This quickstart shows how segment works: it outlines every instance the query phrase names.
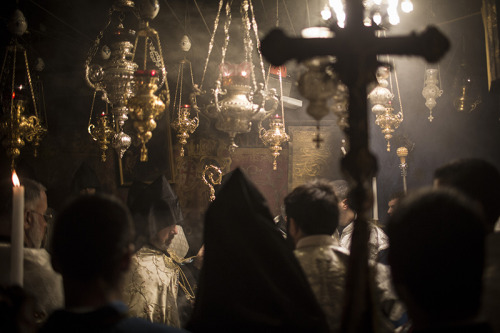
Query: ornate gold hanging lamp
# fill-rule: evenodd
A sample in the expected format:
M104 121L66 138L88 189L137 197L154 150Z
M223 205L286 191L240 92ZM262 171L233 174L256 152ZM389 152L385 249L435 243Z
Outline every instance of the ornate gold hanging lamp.
M113 137L115 134L109 118L108 108L106 103L106 111L102 111L98 116L94 124L92 121L92 112L89 119L88 131L93 140L97 142L101 153L101 161L104 162L106 161L106 153ZM95 95L94 98L95 101Z
M156 122L162 115L166 107L168 108L170 99L166 77L166 73L160 40L157 31L149 26L149 21L155 18L159 10L159 6L158 1L152 1L140 0L138 7L138 13L140 17L140 26L134 44L132 60L142 64L142 70L137 70L134 74L133 88L135 95L129 99L127 103L136 136L141 145L140 161L145 163L148 159L148 151L146 145L152 137L152 132L157 126ZM165 83L165 102L155 94L163 85ZM140 54L139 49L144 50L144 52Z
M225 8L226 19L224 25L224 44L222 48L222 58L220 62L218 77L210 94L212 99L207 106L198 108L211 118L215 119L215 128L228 134L229 138L228 151L233 152L237 148L234 137L238 134L248 133L251 129L253 121L260 121L277 109L278 101L273 90L267 90L262 56L260 52L260 41L258 37L258 30L251 0L242 0L240 7L242 22L244 53L243 63L237 64L228 63L225 59L230 40L229 30L232 18L231 6L232 0L220 0L217 14L214 24L214 28L209 45L208 55L206 60L201 82L199 88L195 87L196 92L193 97L204 94L203 83L215 38L222 8ZM257 83L256 75L254 69L252 54L254 50L254 38L259 56L263 83ZM193 109L198 109L197 101L192 98ZM272 101L270 108L266 109L267 101Z
M283 101L283 89L282 76L284 71L286 74L286 68L284 65L278 67L279 84L280 88L280 94L281 116L277 114L270 118L269 129L266 130L262 125L262 120L259 124L259 136L263 143L268 146L272 152L273 158L273 170L277 170L277 159L279 156L282 149L282 145L289 141L290 139L289 135L286 133L285 120L284 106Z
M22 36L27 30L27 22L22 12L16 9L9 23L9 30L13 36L10 43L7 47L0 75L0 81L2 105L2 116L0 122L0 129L1 133L4 137L2 144L6 148L7 154L11 160L11 168L14 169L15 160L21 153L20 149L24 147L26 142L32 142L34 149L34 156L37 157L37 149L43 136L47 133L47 119L42 119L39 114L39 100L41 96L36 96L33 86L27 51L25 47L19 43L18 38Z
M198 110L196 110L196 116L191 118L191 106L183 102L182 98L184 81L184 74L187 69L191 79L191 87L194 87L194 80L191 62L184 57L179 66L173 108L173 112L177 111L177 117L171 124L172 128L177 132L177 137L180 144L180 156L183 157L185 153L184 147L187 143L187 140L192 133L196 130L199 124ZM182 38L180 45L183 52L187 53L191 47L191 43L188 36L184 35Z
M129 110L127 106L127 100L133 96L133 90L132 83L134 79L134 74L138 66L132 59L133 44L129 41L135 37L135 31L124 27L123 23L126 13L135 11L135 2L128 0L116 0L108 12L107 23L97 36L88 54L85 64L85 78L87 83L94 91L94 97L91 111L90 124L94 124L94 128L102 127L102 117L91 119L97 91L102 93L102 100L110 106L112 118L106 122L106 127L112 128L114 132L111 143L121 159L131 143L131 137L123 131L123 126L128 117ZM107 37L109 45L102 43L103 38L114 17L118 17L118 23ZM101 141L100 145L101 153L106 151L109 143L104 146ZM100 156L102 161L106 161L106 153ZM96 57L97 53L101 57Z
M382 133L387 142L387 151L389 152L391 147L390 145L390 141L395 131L403 121L403 112L396 69L394 69L394 73L398 96L400 112L394 114L394 109L392 104L392 100L394 97L393 93L387 88L389 84L388 79L391 80L391 72L387 66L383 66L378 69L376 74L378 85L369 93L368 98L372 105L372 111L376 117L375 123L381 128Z
M274 67L270 66L266 82L268 81L271 74L271 68L278 75L279 81L279 97L281 108L281 117L277 114L270 119L269 124L269 129L266 130L262 125L262 119L259 123L259 136L263 143L268 146L272 152L273 158L273 170L277 170L277 159L279 156L282 149L282 145L289 141L291 137L286 133L284 108L283 97L283 75L286 76L287 68L283 65L278 67ZM277 0L276 5L276 27L279 27L279 2Z

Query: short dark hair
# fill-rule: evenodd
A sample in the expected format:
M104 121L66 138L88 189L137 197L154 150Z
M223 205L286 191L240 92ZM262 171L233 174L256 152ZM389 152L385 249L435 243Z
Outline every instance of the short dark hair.
M332 183L334 190L336 196L339 202L344 201L342 200L348 199L349 193L349 185L347 181L343 180L336 180L332 182Z
M390 196L389 197L388 201L395 200L395 199L400 200L404 198L405 197L405 193L402 191L395 191L397 192L392 192Z
M481 210L462 194L451 188L433 190L428 189L419 191L403 200L389 220L387 230L390 242L388 257L395 285L405 285L414 303L419 305L432 319L454 320L476 314L479 308L482 282L486 230Z
M434 179L438 180L439 186L451 186L461 191L474 200L478 201L482 206L491 230L497 221L500 215L500 173L496 167L485 160L473 158L468 159L463 159L455 160L440 167L434 172Z
M332 235L338 225L338 202L334 191L332 182L324 180L316 180L297 187L289 194L284 198L286 214L288 218L293 218L298 226L305 235L325 234Z
M55 221L52 239L52 260L56 269L66 278L81 281L92 281L100 277L112 284L118 281L122 273L119 268L120 260L133 241L133 226L131 217L127 208L114 197L100 195L83 195L76 198L67 205L58 216Z

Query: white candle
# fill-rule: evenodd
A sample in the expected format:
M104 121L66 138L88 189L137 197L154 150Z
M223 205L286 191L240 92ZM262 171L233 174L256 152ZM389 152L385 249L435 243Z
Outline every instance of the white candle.
M16 285L23 286L23 259L24 237L24 186L20 186L19 179L14 171L12 179L14 185L13 190L12 224L11 231L11 284Z
M373 201L373 220L378 221L378 207L377 188L377 182L376 177L373 177L372 180Z

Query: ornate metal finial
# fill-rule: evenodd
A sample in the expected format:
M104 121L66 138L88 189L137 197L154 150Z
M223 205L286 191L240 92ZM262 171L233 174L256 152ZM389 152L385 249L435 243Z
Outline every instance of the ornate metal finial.
M214 165L205 165L205 167L202 173L202 179L205 184L210 188L210 201L216 200L215 199L215 190L214 185L220 185L222 180L222 170L218 167Z
M407 191L407 184L406 180L407 174L408 165L406 162L406 158L408 155L408 150L406 147L402 146L397 149L397 155L400 159L400 164L399 166L401 170L401 175L403 178L403 182L404 192L406 195Z

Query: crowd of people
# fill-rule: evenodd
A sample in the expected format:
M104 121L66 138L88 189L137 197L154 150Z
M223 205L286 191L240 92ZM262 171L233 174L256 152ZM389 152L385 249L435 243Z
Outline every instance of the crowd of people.
M20 179L25 191L24 234L24 286L10 285L10 227L12 211L12 185L3 182L0 192L0 332L210 332L214 331L339 332L346 331L346 306L350 248L358 214L350 204L350 184L343 180L318 179L296 187L285 198L281 216L273 217L263 196L241 170L235 169L224 181L205 214L202 248L193 257L186 257L188 244L182 228L183 216L176 194L164 176L151 184L135 183L130 189L126 204L115 198L98 192L98 182L75 183L75 192L79 192L52 221L44 186L31 179ZM463 159L448 163L434 171L434 185L407 194L395 193L388 202L389 222L384 230L373 222L368 222L368 291L365 296L371 305L362 318L370 330L379 332L500 332L500 232L496 228L500 215L500 173L493 165L481 159Z

